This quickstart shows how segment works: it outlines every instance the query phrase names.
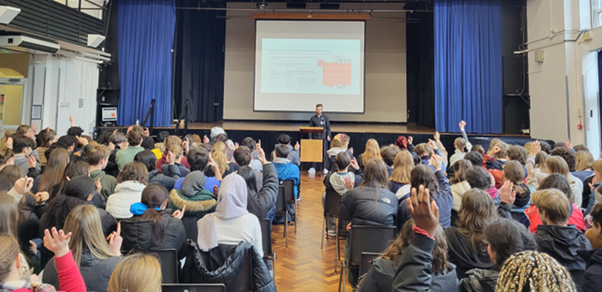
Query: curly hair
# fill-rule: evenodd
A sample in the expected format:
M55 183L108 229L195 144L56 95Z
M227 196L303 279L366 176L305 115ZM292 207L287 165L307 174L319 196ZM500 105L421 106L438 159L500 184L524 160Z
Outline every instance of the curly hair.
M213 146L213 150L212 157L215 161L217 164L222 175L227 171L229 170L227 159L225 152L226 152L227 148L226 144L220 141L217 141Z
M570 292L578 291L573 281L569 272L553 258L547 254L534 251L524 251L515 254L508 259L500 272L495 291L498 292L520 292L524 291L539 292L549 291Z
M574 152L570 149L566 147L559 147L552 150L551 155L554 156L559 156L563 158L567 164L570 172L574 172L575 171L576 163L576 156Z

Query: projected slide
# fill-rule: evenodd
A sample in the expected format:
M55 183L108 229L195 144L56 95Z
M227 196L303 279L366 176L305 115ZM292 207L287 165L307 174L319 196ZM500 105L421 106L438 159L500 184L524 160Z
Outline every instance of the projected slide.
M326 112L364 113L364 22L318 21L256 21L256 31L254 111L280 111L309 112L314 111L316 104L322 103Z
M332 40L310 39L262 39L261 93L290 93L313 94L360 94L360 40Z

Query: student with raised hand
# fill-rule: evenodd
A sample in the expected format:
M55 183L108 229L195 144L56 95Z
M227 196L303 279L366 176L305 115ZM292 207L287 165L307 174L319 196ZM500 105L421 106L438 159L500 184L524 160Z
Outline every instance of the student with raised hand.
M453 197L448 179L445 176L442 170L442 158L438 156L433 156L431 159L431 166L419 165L414 168L411 173L411 188L417 188L421 185L428 188L432 197L437 203L441 213L439 218L442 227L449 227L451 224L451 213L453 202ZM399 208L397 216L397 228L400 229L411 216L406 203L402 200L399 205ZM434 168L436 171L434 174L430 167ZM403 200L409 200L407 198Z
M88 205L81 205L74 208L69 214L65 222L64 231L73 234L68 246L72 252L74 260L78 267L86 284L87 291L106 291L111 274L115 268L121 261L121 254L120 250L122 242L121 234L119 224L116 232L110 235L108 242L103 233L99 212L94 206ZM46 265L42 277L42 282L50 284L56 287L62 287L63 284L57 276L57 266L55 260L51 259Z
M494 291L496 286L500 271L508 259L515 253L530 250L536 250L537 247L533 237L523 225L511 219L500 218L493 221L485 227L483 234L487 244L487 251L490 258L494 265L493 269L473 269L468 271L465 278L461 279L458 289L459 292L479 292Z
M136 253L125 257L117 266L113 271L109 281L108 292L161 292L162 274L161 269L161 265L158 258L150 254Z
M460 130L461 130L462 138L457 138L454 142L455 149L454 154L450 157L449 162L449 166L452 167L458 161L463 159L467 152L469 152L472 148L472 144L470 143L465 131L466 122L462 120L459 124Z
M169 190L173 189L175 184L177 180L181 178L180 168L175 164L176 160L176 154L169 152L166 157L168 161L163 165L166 166L166 171L161 172L159 169L154 169L157 161L156 155L152 151L148 150L144 150L144 151L137 153L133 160L143 163L146 167L149 174L149 183L153 183L160 184Z
M72 253L69 249L70 233L66 235L63 230L58 230L52 227L51 231L45 229L44 245L47 249L53 252L57 268L59 281L63 283L60 289L67 292L86 292L86 286L77 265L73 260ZM3 291L17 291L21 292L28 291L55 291L57 288L47 284L39 284L34 288L32 284L38 284L21 280L20 275L24 273L24 267L21 263L19 253L19 246L16 239L11 236L5 235L0 235L0 252L0 289Z
M262 176L262 186L258 188L256 176L258 171L250 166L243 166L236 172L245 180L248 189L247 210L261 220L262 219L269 219L271 223L274 218L276 201L278 192L278 177L274 165L266 159L264 150L258 146L257 150L258 156L258 161L262 163L262 167L263 171ZM239 156L238 153L243 146L235 151L234 156L235 158ZM251 153L244 150L241 150L250 156Z
M580 286L584 284L584 277L586 266L585 261L578 255L577 250L591 250L591 245L583 233L577 229L574 225L568 225L571 209L570 203L565 194L556 189L546 189L535 192L532 196L533 203L538 209L538 214L543 224L538 226L535 236L535 240L538 246L538 250L548 254L554 258L569 271L575 283Z

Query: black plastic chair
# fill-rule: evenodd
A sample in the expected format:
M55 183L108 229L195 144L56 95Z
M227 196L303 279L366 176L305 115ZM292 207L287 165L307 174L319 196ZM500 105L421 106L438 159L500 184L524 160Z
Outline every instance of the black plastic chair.
M271 221L267 219L261 219L260 223L262 234L262 247L264 256L263 257L264 260L270 260L272 263L273 278L275 279L275 267L276 255L273 251L271 232Z
M335 250L334 271L336 274L337 270L338 259L340 260L339 232L339 215L340 205L342 198L340 194L333 190L327 190L325 197L325 217L323 220L322 230L326 230L327 218L331 217L335 219L336 229L335 246ZM321 244L321 250L324 246L324 237L329 238L328 234L326 233L322 235Z
M283 236L286 241L286 247L288 247L288 219L289 215L286 206L289 204L294 205L295 220L293 221L295 226L295 234L297 231L297 221L298 217L297 208L297 204L296 200L294 196L294 182L291 180L284 180L279 182L278 194L276 204L276 215L281 215L285 217L284 232Z
M150 253L154 253L158 255L160 260L161 265L162 277L162 283L179 283L178 277L179 273L179 262L176 249L153 249L148 251Z
M359 272L358 278L367 273L372 266L373 264L373 260L381 255L382 255L382 253L372 252L362 252L360 257Z
M162 284L162 292L226 292L226 288L224 284L219 284L213 283L211 284L208 283L204 284Z
M352 224L347 254L349 255L349 259L343 259L341 263L341 271L339 285L339 292L341 289L341 284L343 287L343 291L346 291L346 285L344 285L346 274L346 268L355 267L359 267L361 260L361 254L364 252L373 252L380 253L384 251L396 237L396 227L392 226L368 226L364 225L354 226Z

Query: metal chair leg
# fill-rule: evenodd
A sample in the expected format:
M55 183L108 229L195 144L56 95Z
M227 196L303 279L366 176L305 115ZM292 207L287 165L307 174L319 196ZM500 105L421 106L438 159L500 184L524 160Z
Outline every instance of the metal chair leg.
M272 260L273 266L273 270L274 280L276 277L276 254L274 251L273 256L273 262Z
M338 228L337 226L335 233L335 255L334 264L334 268L335 274L337 271L337 266L339 259L340 261L339 253L339 249L338 232ZM335 222L337 222L336 220L335 218Z
M341 265L342 272L343 278L342 285L343 283L343 292L346 292L346 287L347 275L346 264L346 260L343 260L342 264Z
M326 231L325 230L326 218L324 218L323 221L322 228L322 232L326 233L327 234L322 234L321 239L321 249L323 249L324 241L324 237L327 236L328 236Z
M343 271L340 273L339 286L338 291L340 292L341 290L341 286L343 283L343 276L344 272Z
M289 213L285 212L285 222L284 235L286 243L286 247L288 248L288 214Z
M297 233L297 229L298 215L297 203L295 199L295 223L294 221L295 229L295 234Z

